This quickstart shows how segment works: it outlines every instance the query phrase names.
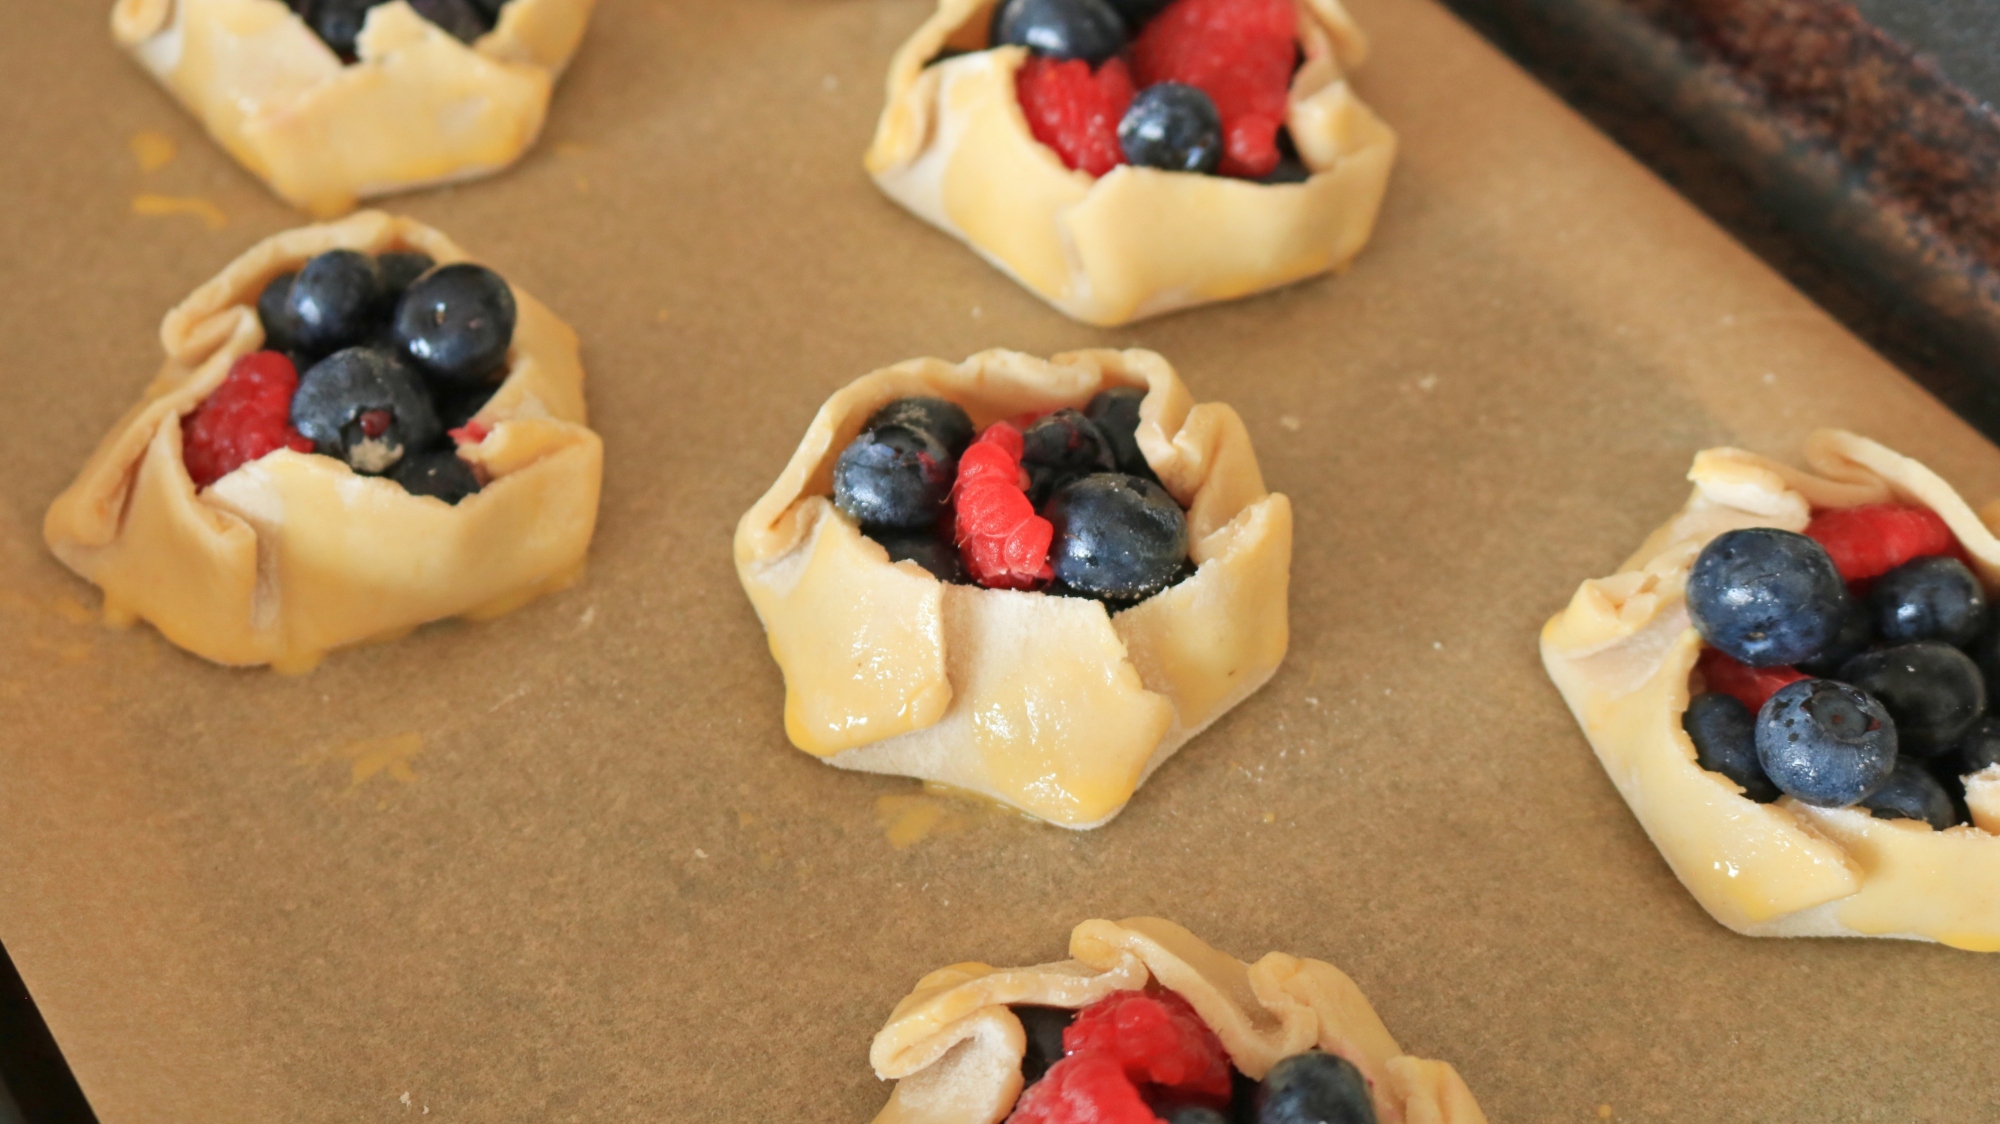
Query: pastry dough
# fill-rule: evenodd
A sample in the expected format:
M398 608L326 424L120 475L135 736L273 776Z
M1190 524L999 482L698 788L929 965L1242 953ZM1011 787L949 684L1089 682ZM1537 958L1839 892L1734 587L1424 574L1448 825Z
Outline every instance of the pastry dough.
M1015 75L1027 55L1024 47L984 49L993 0L939 0L938 10L901 48L890 67L887 102L864 164L881 189L916 214L961 240L1059 310L1083 322L1106 327L1199 304L1240 297L1345 266L1369 238L1395 154L1396 135L1353 94L1344 77L1366 54L1365 36L1337 0L1299 0L1299 43L1305 59L1291 86L1288 128L1312 177L1303 184L1283 185L1122 165L1100 179L1070 168L1031 135L1017 97ZM972 52L927 65L946 47Z
M369 211L332 223L283 232L255 246L166 315L160 332L168 359L141 401L119 421L47 513L43 534L58 559L103 589L108 619L146 619L173 643L217 663L303 669L333 648L401 634L425 622L459 615L494 616L576 579L594 528L602 467L601 442L587 426L576 334L538 301L515 287L518 317L504 383L475 417L490 433L460 451L490 482L455 505L409 493L387 478L356 475L338 459L284 449L245 465L198 493L183 464L181 420L220 384L235 361L264 344L254 302L268 280L329 249L424 251L441 264L467 259L446 236L411 220Z
M1708 912L1731 929L1752 936L1876 936L1928 940L1977 951L2000 951L2000 766L1968 780L1973 823L1940 832L1913 821L1876 819L1864 808L1818 809L1785 797L1772 805L1753 802L1730 780L1701 768L1681 722L1701 641L1689 622L1682 590L1700 548L1725 531L1749 526L1803 531L1813 510L1896 500L1930 507L1951 527L1989 588L2000 582L2000 541L1948 484L1917 462L1849 432L1819 431L1807 443L1814 476L1739 450L1715 448L1698 454L1689 475L1696 488L1686 506L1611 577L1584 582L1567 609L1549 621L1540 638L1544 662L1614 783L1673 870Z
M898 1005L871 1045L870 1060L879 1078L899 1082L873 1124L996 1124L1007 1116L1021 1090L1025 1034L1010 1005L1079 1009L1120 990L1138 990L1153 983L1182 995L1219 1038L1238 1071L1258 1080L1277 1062L1315 1047L1351 1061L1369 1081L1380 1124L1484 1124L1485 1118L1463 1080L1449 1064L1405 1055L1354 982L1331 964L1272 951L1251 965L1210 947L1183 928L1156 917L1089 921L1076 926L1070 939L1070 960L1024 968L998 969L982 963L957 964L928 974Z
M358 42L358 61L347 65L281 0L118 0L112 15L113 36L188 108L235 158L291 204L326 218L347 212L361 198L489 174L510 164L532 144L542 126L552 87L581 39L594 0L508 0L494 29L469 46L425 19L402 0L372 8Z
M840 767L917 777L981 794L1062 826L1085 829L1107 822L1172 752L1269 679L1285 653L1292 516L1287 497L1266 492L1244 424L1226 404L1195 404L1167 361L1148 351L1084 351L1042 359L995 349L958 364L920 358L867 375L837 393L822 407L780 478L740 521L735 538L736 566L786 679L786 730L795 745ZM877 408L901 396L934 395L959 403L979 427L1027 412L1082 406L1102 388L1145 385L1137 443L1167 490L1187 509L1194 576L1114 616L1096 601L942 583L913 562L896 563L830 500L833 463Z

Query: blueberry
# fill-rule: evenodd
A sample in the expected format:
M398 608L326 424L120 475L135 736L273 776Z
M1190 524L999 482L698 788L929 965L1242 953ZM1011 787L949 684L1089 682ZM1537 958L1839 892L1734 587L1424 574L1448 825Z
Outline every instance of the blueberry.
M1278 185L1304 183L1310 179L1313 172L1304 162L1287 127L1281 127L1277 135L1277 145L1279 152L1279 162L1272 170L1256 182L1268 185Z
M1023 462L1077 470L1084 472L1109 472L1118 469L1113 445L1102 431L1079 410L1064 408L1052 412L1036 420L1023 431Z
M1102 473L1082 478L1057 492L1044 514L1055 527L1050 560L1056 579L1077 590L1099 598L1125 601L1143 599L1167 587L1188 557L1188 531L1185 513L1159 484L1126 474Z
M1878 699L1895 721L1899 751L1915 756L1930 757L1946 752L1987 709L1986 687L1976 665L1964 653L1940 641L1923 641L1860 654L1843 665L1838 678Z
M1978 720L1960 738L1949 761L1952 773L1962 776L1974 775L2000 763L2000 719L1989 715Z
M434 259L428 254L414 251L393 251L377 255L376 264L383 301L392 307L412 283L435 265Z
M351 61L356 57L356 41L365 23L369 10L389 0L307 0L303 17L312 30L344 60Z
M1814 659L1798 664L1798 670L1816 677L1838 677L1839 670L1850 659L1868 649L1874 641L1874 617L1867 604L1859 599L1849 597L1837 636Z
M1339 1056L1313 1050L1284 1059L1271 1068L1258 1087L1254 1099L1256 1124L1375 1124L1377 1119L1368 1090L1368 1083L1356 1066Z
M450 450L431 450L407 455L398 462L389 476L411 494L434 497L454 505L467 496L479 491L481 486L471 466Z
M437 390L433 396L434 407L441 426L447 431L464 426L482 409L498 390L498 386L489 384L463 388L446 388Z
M416 13L462 42L473 43L490 29L490 22L473 0L407 0Z
M303 266L292 283L285 305L299 349L312 355L322 355L367 342L377 329L380 281L373 257L351 250L332 250L313 257Z
M1076 1011L1049 1007L1023 1005L1010 1008L1022 1024L1027 1039L1022 1064L1023 1084L1032 1084L1040 1079L1054 1063L1064 1058L1063 1033L1075 1019Z
M1021 45L1040 55L1061 59L1083 59L1095 66L1124 47L1127 36L1125 24L1106 0L1005 0L996 7L990 28L989 41L990 46Z
M1189 1104L1162 1108L1159 1112L1159 1119L1166 1124L1229 1124L1228 1118L1213 1108L1202 1105Z
M1987 684L1990 696L2000 691L2000 620L1991 620L1988 628L1967 650L1978 665ZM1989 614L1990 620L1997 614Z
M318 362L302 376L291 405L292 423L315 444L316 452L342 460L362 473L381 474L394 467L404 456L432 445L443 433L420 377L386 351L350 347Z
M1759 803L1770 803L1781 794L1765 774L1757 754L1755 718L1740 701L1729 695L1710 692L1694 696L1683 716L1682 725L1694 744L1700 768L1723 775L1743 788L1745 796Z
M1921 820L1938 830L1945 830L1957 823L1957 815L1948 792L1922 764L1913 760L1898 761L1886 783L1859 802L1876 818Z
M1080 411L1065 408L1053 412L1032 423L1023 433L1023 465L1030 477L1029 499L1039 508L1056 491L1077 479L1098 472L1113 472L1117 466L1113 448L1107 437Z
M274 278L261 290L256 306L259 319L265 334L265 349L291 353L299 350L295 325L290 315L288 304L293 283L297 276L297 272L287 272Z
M1884 642L1895 644L1934 639L1962 647L1979 638L1987 622L1986 596L1978 580L1962 561L1945 555L1912 560L1879 577L1868 596L1877 632Z
M1768 527L1731 530L1712 540L1699 555L1686 582L1686 601L1693 623L1707 642L1740 662L1755 667L1794 665L1814 659L1835 640L1848 609L1847 589L1824 549L1807 536Z
M957 458L973 440L975 434L972 420L961 407L940 397L907 397L891 401L876 411L866 422L864 429L900 425L922 430L938 441L952 458Z
M955 477L956 462L930 433L896 424L862 432L841 454L834 467L834 504L867 528L928 528L940 521Z
M901 530L883 529L870 534L887 551L890 562L913 561L940 580L951 584L967 584L959 549L932 529Z
M516 302L506 282L490 269L468 262L436 267L412 283L396 306L393 323L395 344L415 367L441 386L470 386L489 381L502 372L516 324Z
M1175 82L1162 82L1138 92L1116 130L1125 159L1133 165L1170 171L1212 174L1219 165L1223 154L1223 136L1220 115L1212 99L1197 87Z
M1951 809L1950 823L1954 825L1972 823L1963 780L1958 774L1955 767L1939 767L1947 759L1934 759L1923 764L1928 767L1930 774L1947 796Z
M1139 387L1117 387L1098 392L1087 405L1084 413L1097 427L1111 445L1118 471L1158 480L1141 451L1136 440L1136 431L1141 421L1140 406L1148 391Z
M1172 0L1108 0L1109 5L1121 18L1126 28L1134 34L1162 10Z
M1897 761L1897 727L1884 706L1860 689L1828 679L1805 679L1784 686L1766 702L1757 719L1756 737L1759 759L1766 774L1779 789L1804 803L1824 807L1849 807L1884 785Z

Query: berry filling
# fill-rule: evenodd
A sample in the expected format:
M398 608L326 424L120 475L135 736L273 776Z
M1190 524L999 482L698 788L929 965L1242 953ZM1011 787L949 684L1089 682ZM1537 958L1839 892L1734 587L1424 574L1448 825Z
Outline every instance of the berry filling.
M290 402L300 379L291 360L276 351L260 351L238 358L219 387L182 420L184 463L197 488L204 488L243 465L285 447L300 452L313 452L313 443L291 425Z
M1099 393L1082 411L1068 408L993 423L977 435L964 409L938 398L896 399L875 412L837 458L833 473L833 503L886 550L892 562L912 561L943 581L1095 599L1120 609L1176 584L1195 572L1190 559L1186 513L1159 483L1138 449L1135 437L1143 389L1120 388Z
M1054 531L1049 521L1038 515L1025 490L1029 480L1020 465L1024 442L1020 431L1005 421L990 426L961 458L957 483L954 489L956 538L967 570L976 583L988 588L1027 590L1044 587L1054 577L1047 558Z
M268 350L242 358L222 385L183 420L184 460L197 487L205 487L240 466L282 447L336 457L358 473L388 477L412 493L456 502L482 488L474 466L456 456L458 446L483 442L489 427L473 419L504 379L517 313L511 290L493 271L469 263L438 267L428 255L394 251L374 257L347 249L326 252L267 283L255 303Z
M1241 1121L1255 1124L1375 1124L1377 1119L1366 1080L1351 1062L1315 1049L1280 1061L1261 1081L1251 1081L1233 1066L1220 1040L1181 995L1154 987L1144 991L1117 991L1075 1013L1040 1007L1015 1007L1028 1039L1023 1061L1023 1088L1007 1124L1201 1124Z
M1706 644L1695 671L1703 690L1692 697L1682 719L1700 766L1735 781L1749 799L1765 803L1783 796L1820 808L1860 807L1879 818L1911 820L1941 830L1966 822L1963 780L2000 760L2000 718L1986 716L1994 677L2000 673L2000 636L1987 605L1988 592L1968 564L1966 551L1935 512L1910 504L1882 504L1816 513L1803 535L1764 527L1731 530L1702 549L1687 579L1688 616Z
M1093 73L1090 64L1080 59L1062 60L1035 55L1026 62L1017 74L1017 93L1032 134L1040 142L1055 150L1068 167L1099 177L1124 162L1120 139L1120 124L1135 97L1133 83L1125 63L1114 57Z
M287 6L345 62L352 63L357 59L357 42L371 10L390 0L286 0ZM470 44L493 29L507 0L407 0L417 14L462 42Z
M995 7L987 39L992 46L1024 46L1031 54L1017 75L1017 96L1032 134L1072 169L1099 177L1124 164L1178 172L1221 175L1275 183L1297 183L1309 177L1286 133L1290 83L1300 61L1295 0L1004 0Z

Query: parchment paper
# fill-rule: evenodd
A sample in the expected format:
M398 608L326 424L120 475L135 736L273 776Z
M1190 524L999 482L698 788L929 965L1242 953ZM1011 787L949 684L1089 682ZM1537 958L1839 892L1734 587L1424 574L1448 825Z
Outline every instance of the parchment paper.
M1535 630L1583 578L1606 573L1682 500L1691 453L1725 441L1790 457L1812 426L1844 424L1926 460L1977 501L2000 496L2000 456L1427 0L1355 0L1377 49L1359 84L1404 144L1376 239L1348 275L1111 333L1077 327L875 192L859 169L892 49L926 12L925 0L605 0L536 151L497 180L394 200L538 295L581 331L607 466L601 525L584 582L509 617L338 655L304 678L224 670L92 619L98 598L42 550L41 511L157 368L160 315L254 239L298 223L109 42L104 0L0 0L0 386L0 933L105 1124L157 1121L866 1121L887 1094L866 1067L867 1040L918 975L949 962L1051 960L1078 919L1158 913L1247 959L1273 948L1336 962L1363 986L1406 1049L1458 1065L1494 1121L1975 1121L2000 1113L2000 959L1894 942L1755 942L1719 928L1681 890L1609 785L1535 659ZM831 771L784 742L779 676L729 565L729 535L828 392L903 357L1127 344L1165 352L1199 397L1232 401L1256 438L1267 481L1297 506L1292 653L1274 681L1161 770L1114 825L1081 836L921 795L911 782Z

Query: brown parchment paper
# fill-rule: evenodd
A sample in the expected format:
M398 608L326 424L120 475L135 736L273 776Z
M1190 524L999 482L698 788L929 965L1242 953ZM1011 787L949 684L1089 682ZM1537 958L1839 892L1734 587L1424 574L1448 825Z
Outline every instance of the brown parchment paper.
M2000 959L1894 942L1748 941L1714 925L1684 893L1618 799L1535 660L1535 631L1585 577L1606 572L1682 500L1690 454L1726 442L1794 460L1811 427L1843 424L1922 459L1977 501L2000 496L2000 457L1427 0L1355 0L1375 49L1358 88L1404 140L1376 238L1345 276L1112 332L1079 328L878 194L860 169L892 50L929 9L925 0L605 0L552 108L543 144L494 180L385 202L442 230L563 312L580 333L607 460L599 533L581 584L493 623L429 628L397 643L338 655L304 678L222 669L91 620L98 598L42 550L41 512L157 367L159 316L247 244L297 223L110 44L103 2L10 0L0 44L0 389L0 934L106 1124L157 1121L866 1121L887 1096L867 1066L868 1041L918 975L941 963L1052 960L1078 917L1163 915L1244 959L1276 948L1341 964L1410 1051L1453 1061L1494 1121L1965 1121L2000 1116ZM906 781L836 772L787 747L779 676L730 567L730 528L782 464L821 400L861 373L910 356L1135 345L1167 354L1199 399L1230 401L1250 427L1268 483L1296 503L1291 653L1273 682L1165 766L1115 824L1081 836L926 797Z

